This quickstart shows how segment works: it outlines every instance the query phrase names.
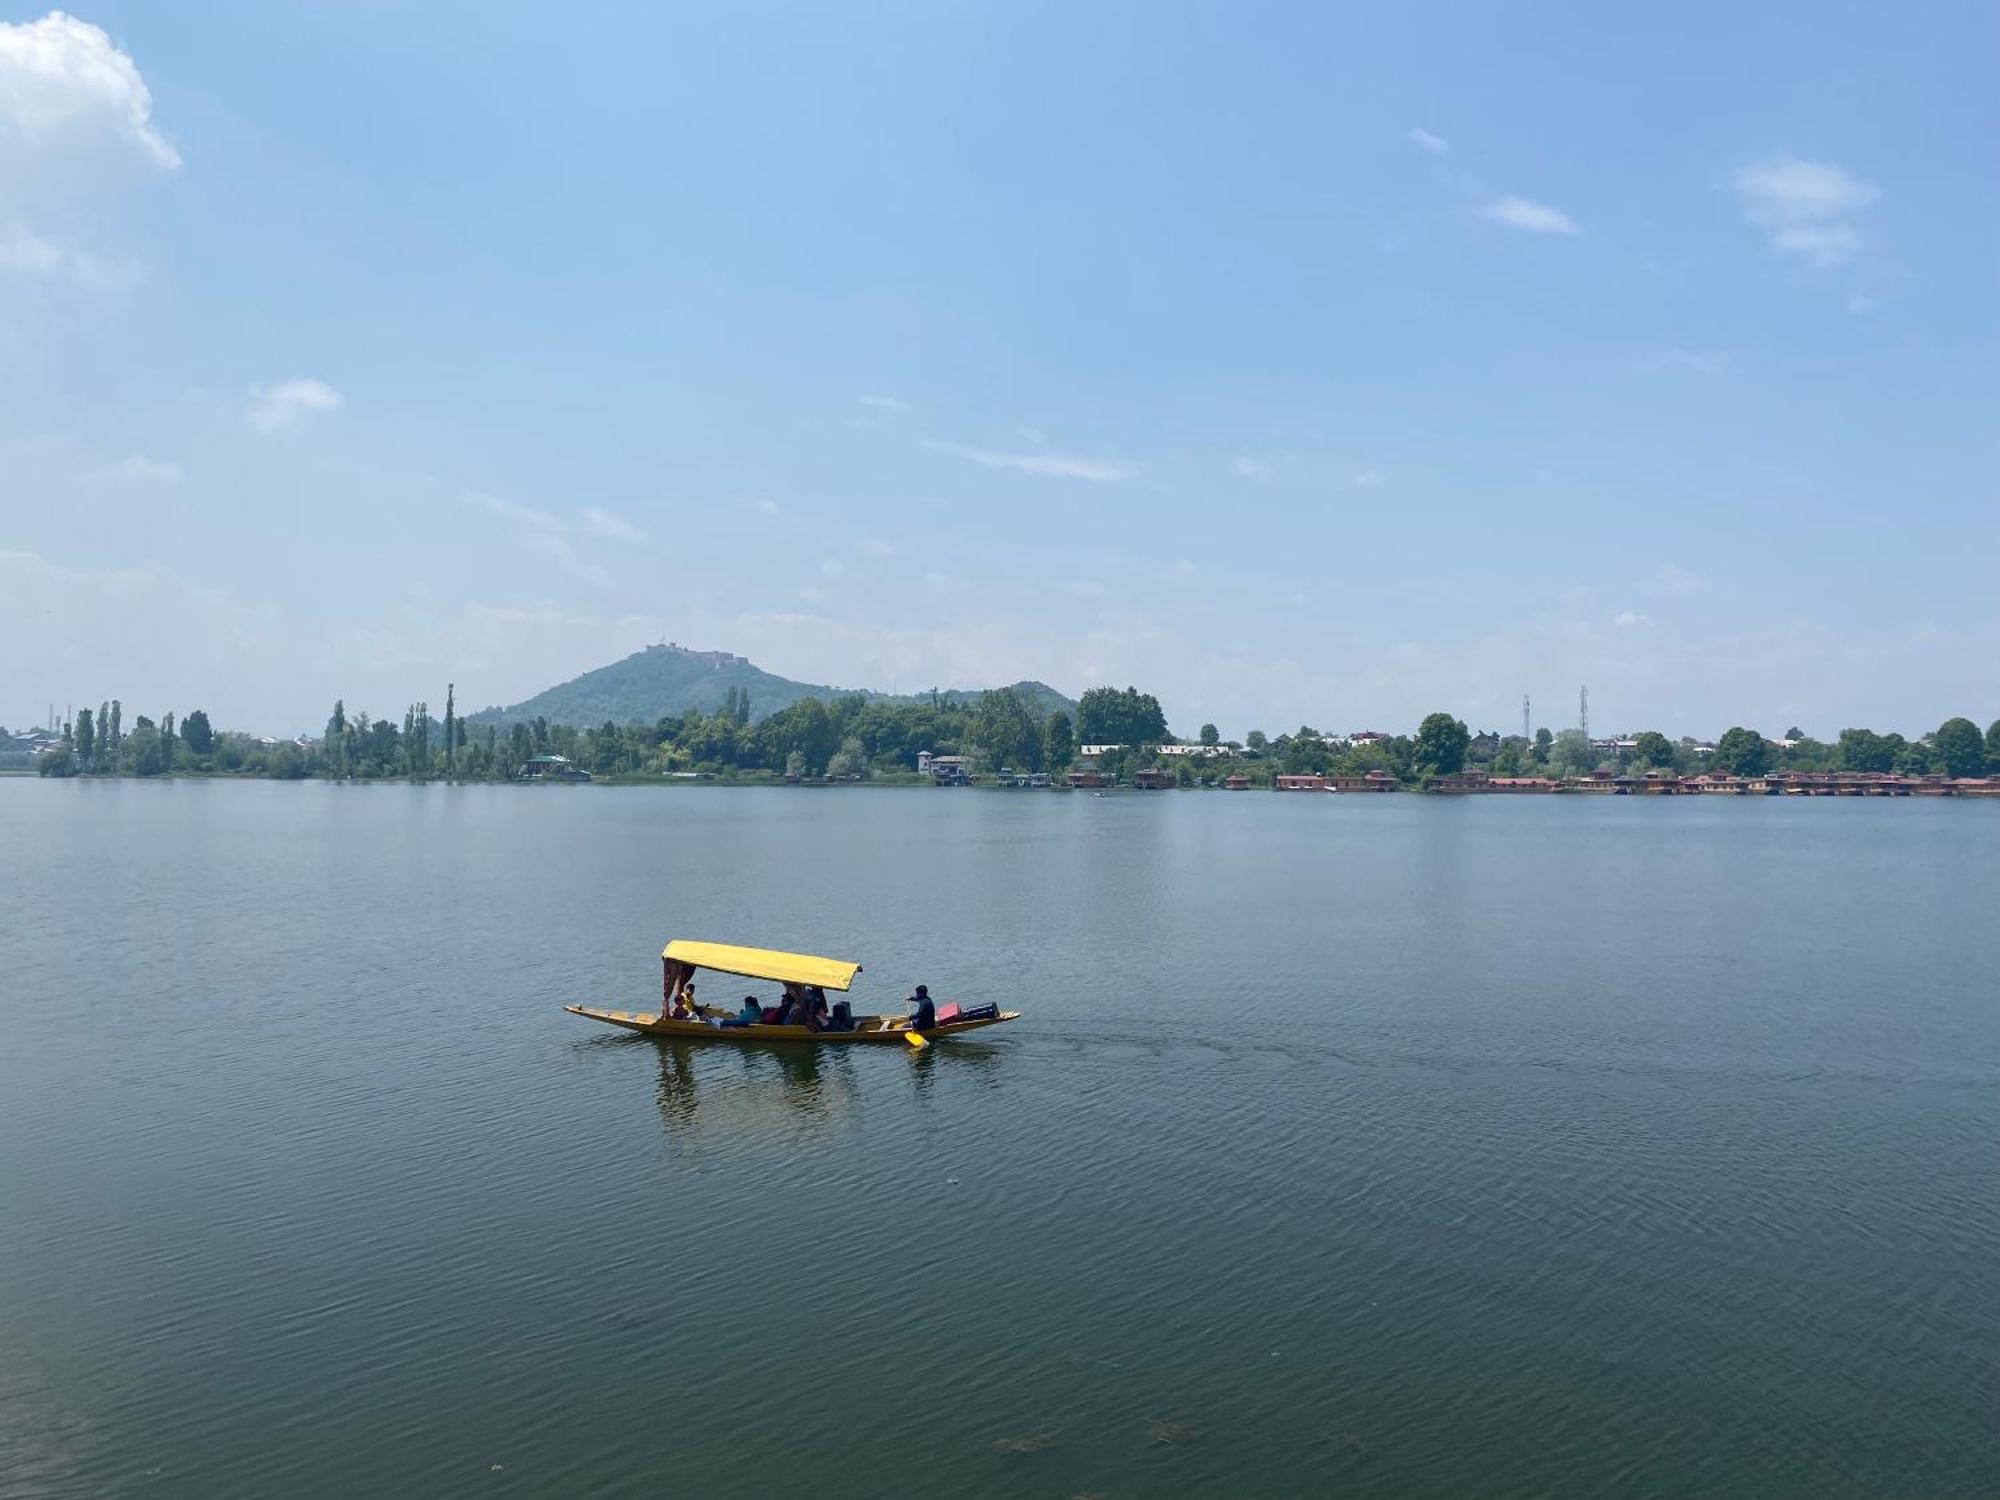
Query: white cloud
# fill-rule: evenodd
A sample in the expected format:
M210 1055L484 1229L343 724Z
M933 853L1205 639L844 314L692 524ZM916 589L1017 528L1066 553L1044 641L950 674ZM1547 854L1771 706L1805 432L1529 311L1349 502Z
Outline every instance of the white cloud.
M1513 195L1507 195L1489 204L1483 211L1486 217L1508 226L1532 232L1570 234L1579 233L1578 225L1566 214L1554 208Z
M104 256L50 239L21 223L0 224L0 272L47 277L64 277L82 286L117 290L130 288L143 279L143 268L131 260Z
M155 460L139 454L133 454L121 459L85 470L78 477L83 483L113 487L139 487L172 485L180 482L183 476L179 465L171 461Z
M551 560L563 574L594 589L608 590L616 586L616 579L608 570L579 556L571 542L560 533L543 531L531 535L523 542L527 550Z
M151 124L152 95L133 60L100 28L55 10L37 21L0 25L0 150L6 160L118 144L158 169L175 170L182 164L180 155Z
M984 467L1015 471L1048 477L1075 479L1104 483L1124 482L1136 477L1137 467L1122 460L1039 454L1008 454L936 440L926 440L920 445L928 451L961 458Z
M895 553L893 545L883 540L871 538L864 540L857 544L857 550L867 556L882 558L892 557Z
M911 408L907 402L892 396L877 394L864 394L857 398L861 404L886 415L896 415L908 412Z
M559 531L563 529L563 521L553 513L507 500L482 491L466 491L461 498L468 504L519 524L540 530Z
M1447 141L1431 132L1414 126L1408 133L1407 138L1412 144L1429 153L1437 155L1449 154L1450 147Z
M846 573L846 564L840 559L832 557L823 558L819 566L821 574L828 578L838 578Z
M632 543L643 543L647 537L635 526L617 514L595 506L585 506L581 512L585 529L593 537Z
M1851 221L1880 197L1879 188L1832 163L1804 161L1783 153L1740 169L1730 179L1749 221L1764 231L1777 254L1795 256L1816 267L1833 267L1851 259L1864 243L1861 234Z
M1232 466L1235 473L1242 477L1262 482L1268 482L1275 477L1275 466L1267 461L1246 456L1237 458Z
M309 378L295 378L271 387L254 386L250 388L246 419L254 429L267 434L290 427L305 413L338 409L343 403L342 395L320 380Z
M1368 468L1354 473L1351 482L1357 489L1379 489L1387 480L1386 472L1378 468Z
M1857 315L1863 315L1873 311L1877 305L1876 299L1863 295L1856 295L1848 299L1847 307L1850 312Z
M1613 617L1612 623L1619 628L1627 629L1650 624L1651 620L1649 616L1629 610L1625 610Z
M782 508L777 502L767 499L761 499L754 502L754 508L761 514L768 516L776 516L782 514Z

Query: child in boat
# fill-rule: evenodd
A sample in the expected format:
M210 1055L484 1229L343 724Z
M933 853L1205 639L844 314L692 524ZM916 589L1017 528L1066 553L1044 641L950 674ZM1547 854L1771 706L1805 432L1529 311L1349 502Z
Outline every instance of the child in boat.
M676 995L668 1017L677 1020L697 1020L701 1018L696 1000L694 982L691 980L686 982Z

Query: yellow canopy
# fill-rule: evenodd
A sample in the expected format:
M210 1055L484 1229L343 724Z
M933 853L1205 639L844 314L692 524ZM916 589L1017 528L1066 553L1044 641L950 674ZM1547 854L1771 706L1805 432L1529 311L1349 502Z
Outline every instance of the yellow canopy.
M690 940L672 940L663 951L663 958L702 969L780 982L847 990L862 965L824 957Z

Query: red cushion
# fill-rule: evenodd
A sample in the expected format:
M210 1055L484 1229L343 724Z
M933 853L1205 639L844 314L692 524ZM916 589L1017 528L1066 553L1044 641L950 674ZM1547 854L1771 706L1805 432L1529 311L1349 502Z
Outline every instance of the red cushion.
M958 1019L961 1013L961 1006L954 1002L938 1008L936 1012L936 1023L942 1025Z

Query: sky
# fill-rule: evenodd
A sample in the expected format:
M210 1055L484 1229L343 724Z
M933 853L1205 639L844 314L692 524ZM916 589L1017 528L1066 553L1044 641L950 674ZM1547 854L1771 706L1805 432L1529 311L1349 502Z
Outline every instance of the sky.
M1593 731L1931 729L1947 716L2000 717L2000 177L2000 12L1989 5L1047 5L686 6L274 0L86 4L74 15L0 3L0 724L118 697L133 716L204 707L219 726L316 733L334 701L394 717L411 701L505 704L658 640L735 651L784 676L902 692L1039 678L1073 694L1102 682L1157 692L1175 730L1404 729L1439 708L1482 728L1571 727L1587 683Z

